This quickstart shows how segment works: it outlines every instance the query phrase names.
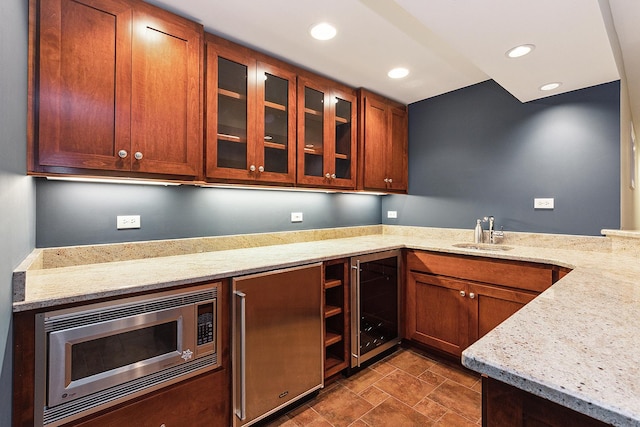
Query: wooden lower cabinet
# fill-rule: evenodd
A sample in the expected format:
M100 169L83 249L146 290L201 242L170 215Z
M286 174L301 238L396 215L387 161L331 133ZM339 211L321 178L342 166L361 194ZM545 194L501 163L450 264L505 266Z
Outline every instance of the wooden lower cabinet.
M483 377L482 384L482 393L483 405L482 421L484 427L520 427L529 426L552 427L598 427L610 425L568 408L491 378Z
M229 399L223 397L229 394L228 372L224 369L219 369L196 377L158 391L133 402L120 407L112 408L99 415L93 415L77 421L65 424L65 427L118 427L130 425L145 427L215 426L230 426L230 404Z
M413 340L450 354L459 355L469 345L468 322L468 310L464 298L460 293L467 287L465 282L455 279L429 275L410 271L407 279L405 316L406 338Z
M325 320L324 341L325 352L324 367L324 378L328 379L336 375L349 366L350 342L349 279L349 259L338 259L324 262L324 316Z
M122 403L64 424L64 427L78 426L87 427L111 427L130 426L143 427L222 426L231 426L231 382L229 344L230 340L229 307L229 288L228 281L224 280L219 283L218 304L220 327L220 335L218 339L218 356L221 366L215 369L131 399ZM36 358L36 316L39 310L13 313L13 398L12 427L32 427L37 425L34 418L35 404L36 382L46 380L37 377L35 372Z
M405 307L404 338L423 344L440 351L459 357L464 349L501 323L533 299L543 290L552 285L554 276L552 266L541 266L536 264L508 263L476 257L462 257L414 251L407 254L407 273ZM478 282L469 278L498 282L499 285ZM522 268L523 275L517 280L517 268ZM519 280L523 289L516 288ZM506 282L511 286L502 286ZM455 274L462 277L451 277Z
M485 285L468 283L468 296L471 304L469 315L470 324L469 333L470 343L479 339L491 330L497 326L537 296L537 294L530 292Z

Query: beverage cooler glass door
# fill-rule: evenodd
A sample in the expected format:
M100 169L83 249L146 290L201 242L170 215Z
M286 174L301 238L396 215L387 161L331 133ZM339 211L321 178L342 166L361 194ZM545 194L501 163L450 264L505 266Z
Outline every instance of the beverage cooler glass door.
M352 345L351 367L360 367L361 364L400 343L399 323L399 298L400 250L395 250L351 258L352 278L352 290L351 294L352 306Z

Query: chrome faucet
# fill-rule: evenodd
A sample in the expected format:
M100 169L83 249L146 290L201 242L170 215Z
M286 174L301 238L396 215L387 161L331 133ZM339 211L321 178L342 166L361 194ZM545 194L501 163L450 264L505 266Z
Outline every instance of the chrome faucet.
M489 222L489 241L492 245L494 242L494 230L495 218L492 216L485 216L483 220L483 222Z
M502 226L500 231L496 231L495 228L495 218L492 216L485 216L483 220L483 222L489 222L489 243L494 245L496 237L497 238L503 238L504 236L504 232Z

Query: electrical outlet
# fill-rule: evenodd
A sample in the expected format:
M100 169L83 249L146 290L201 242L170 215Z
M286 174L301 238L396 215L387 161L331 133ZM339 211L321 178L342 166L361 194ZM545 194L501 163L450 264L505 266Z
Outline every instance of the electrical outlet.
M397 218L397 211L387 211L387 218L389 218L393 219Z
M291 212L291 222L303 222L303 213L301 212Z
M136 229L140 228L141 224L140 219L140 215L130 215L122 216L118 215L117 218L117 229Z
M554 198L534 198L534 209L554 209Z

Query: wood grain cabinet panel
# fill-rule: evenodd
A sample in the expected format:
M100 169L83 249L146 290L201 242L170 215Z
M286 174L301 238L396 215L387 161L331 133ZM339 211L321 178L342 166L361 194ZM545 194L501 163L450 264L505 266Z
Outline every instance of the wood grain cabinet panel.
M493 329L533 299L541 292L550 286L557 277L556 268L552 266L530 263L415 251L409 251L407 255L407 272L405 310L405 337L443 352L459 357L464 349Z
M358 189L392 192L406 193L408 188L408 113L405 105L392 101L363 89L360 89L358 98L359 104L359 140L358 145L359 161Z
M409 270L407 281L407 289L405 314L406 318L407 338L451 354L458 355L469 345L469 318L465 298L460 294L466 290L467 284L460 280L424 274Z
M39 12L30 28L32 48L32 70L30 107L36 122L31 124L37 132L29 132L30 173L115 174L119 176L133 174L152 174L188 177L196 177L201 174L202 157L201 112L201 63L203 28L197 24L137 0L30 0L30 8Z

